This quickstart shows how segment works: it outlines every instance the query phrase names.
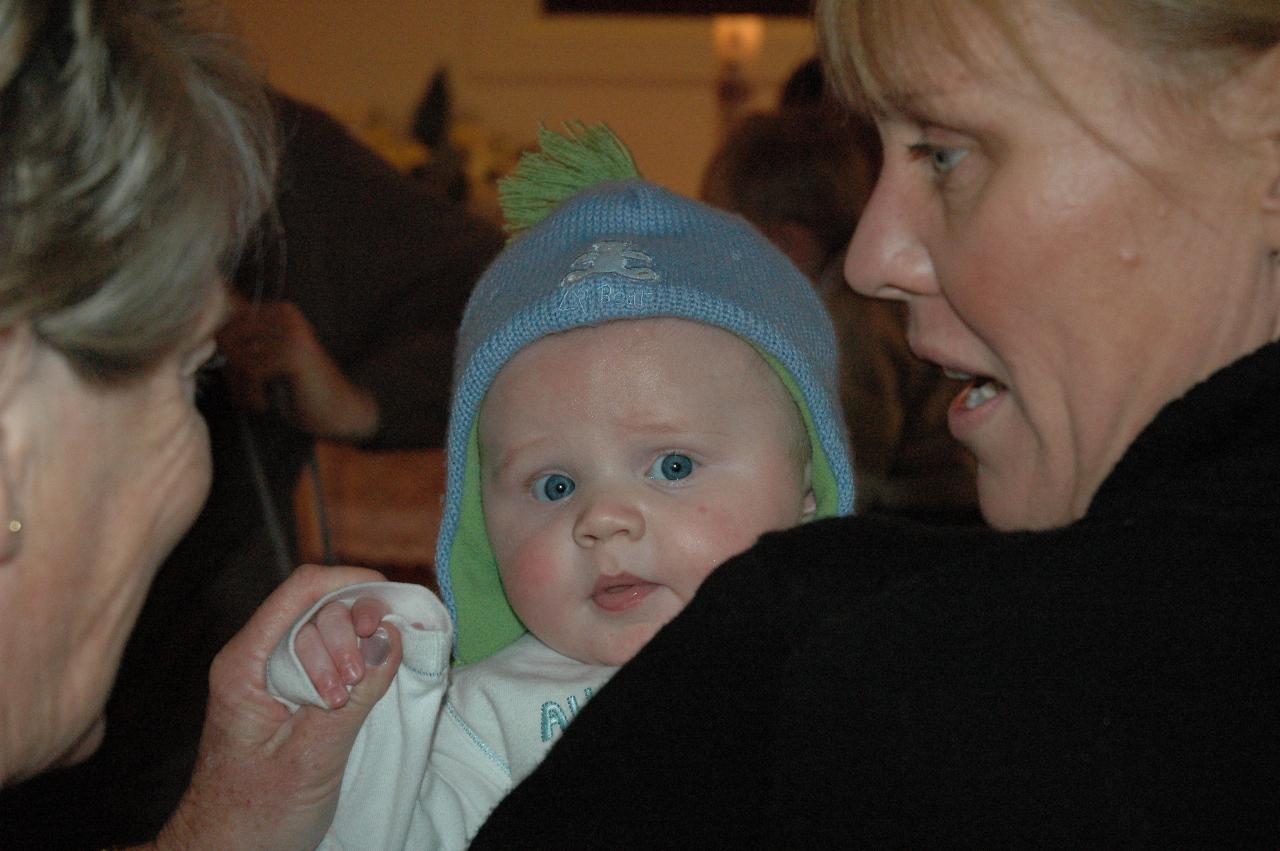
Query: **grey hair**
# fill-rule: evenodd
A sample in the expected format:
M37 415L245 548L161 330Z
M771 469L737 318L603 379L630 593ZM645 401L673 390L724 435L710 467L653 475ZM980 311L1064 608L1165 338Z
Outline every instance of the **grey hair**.
M271 200L276 158L272 112L260 78L227 28L225 14L202 0L0 0L0 329L28 322L40 338L64 353L85 374L107 380L136 374L178 344L187 334Z

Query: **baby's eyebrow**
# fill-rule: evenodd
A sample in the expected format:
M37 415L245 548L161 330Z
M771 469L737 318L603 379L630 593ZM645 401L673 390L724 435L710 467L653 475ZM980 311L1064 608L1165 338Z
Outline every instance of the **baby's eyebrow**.
M612 412L610 416L616 426L629 431L659 434L697 433L706 431L708 423L706 416L696 416L688 412L677 410L663 410L656 406L647 405L628 410L624 407ZM665 406L669 409L674 406Z
M629 431L651 434L679 434L691 432L691 427L681 422L666 420L625 420L621 423L623 428Z
M482 471L490 471L494 478L499 478L509 469L516 464L521 456L544 441L546 437L538 436L523 441L507 448L501 452L495 463L488 463L495 453L491 451L486 453L483 440L480 445L480 458Z

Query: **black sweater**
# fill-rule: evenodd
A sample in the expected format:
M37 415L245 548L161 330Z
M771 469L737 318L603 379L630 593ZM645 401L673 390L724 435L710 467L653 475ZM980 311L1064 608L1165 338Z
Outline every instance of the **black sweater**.
M941 532L864 518L834 520L771 536L713 574L691 605L591 702L539 770L499 806L474 847L630 847L1066 846L1279 846L1280 835L1280 344L1273 344L1230 367L1170 405L1146 429L1098 492L1085 518L1059 531L1014 534Z

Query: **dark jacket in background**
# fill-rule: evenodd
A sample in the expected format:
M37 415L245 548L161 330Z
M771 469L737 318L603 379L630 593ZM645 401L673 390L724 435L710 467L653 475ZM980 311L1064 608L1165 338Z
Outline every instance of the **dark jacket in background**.
M1277 847L1280 843L1280 344L1270 344L1171 403L1141 435L1101 488L1085 517L1065 529L1038 533L945 532L867 519L832 520L773 536L715 573L690 606L592 700L542 766L499 807L473 847L776 847Z

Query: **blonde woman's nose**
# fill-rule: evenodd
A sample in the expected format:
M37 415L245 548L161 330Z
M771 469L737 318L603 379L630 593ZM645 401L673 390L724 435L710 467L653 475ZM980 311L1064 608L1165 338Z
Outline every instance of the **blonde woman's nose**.
M904 300L914 296L933 294L938 291L936 278L930 254L921 240L915 218L917 214L909 188L901 188L887 171L878 183L860 219L847 251L844 266L845 281L856 292L869 297Z

